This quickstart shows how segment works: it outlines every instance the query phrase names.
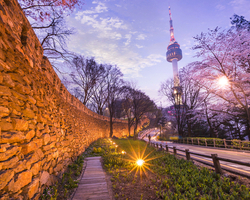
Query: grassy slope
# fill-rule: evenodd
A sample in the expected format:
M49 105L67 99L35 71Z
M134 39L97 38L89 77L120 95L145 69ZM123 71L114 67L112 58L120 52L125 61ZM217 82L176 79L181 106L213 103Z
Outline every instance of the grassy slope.
M131 190L131 187L125 187L128 185L132 185L132 189L137 190L139 197L134 197L134 199L194 199L250 199L250 194L247 187L230 181L229 178L222 177L206 168L198 168L191 162L181 159L182 160L176 158L172 155L157 151L151 147L146 148L145 155L151 152L150 156L147 158L156 158L146 163L150 164L150 168L154 173L148 173L148 177L143 176L138 183L139 178L133 173L128 173L135 166L133 162L130 162L125 159L130 159L129 155L133 155L133 148L136 153L143 150L146 146L146 143L142 141L138 141L122 139L113 140L118 146L117 151L112 145L108 147L108 140L104 140L101 142L103 147L106 151L103 155L105 167L109 173L113 176L112 180L115 194L117 199L126 199L126 195L129 195L132 191L127 192L123 189ZM123 150L127 152L125 156L118 153ZM123 181L124 183L122 188L118 188L122 183ZM152 195L152 189L155 194L156 195ZM137 188L138 184L142 187ZM151 197L146 197L151 194Z

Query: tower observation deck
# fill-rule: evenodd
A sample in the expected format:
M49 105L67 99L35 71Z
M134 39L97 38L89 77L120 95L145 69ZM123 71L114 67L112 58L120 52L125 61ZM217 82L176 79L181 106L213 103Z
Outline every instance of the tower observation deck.
M182 59L182 51L180 48L180 46L177 41L175 41L173 24L171 12L170 7L169 7L170 25L170 42L167 48L167 50L166 57L167 61L172 63L174 80L174 86L173 91L175 98L175 102L177 105L181 105L182 103L182 90L180 85L180 81L178 71L178 63L176 63Z

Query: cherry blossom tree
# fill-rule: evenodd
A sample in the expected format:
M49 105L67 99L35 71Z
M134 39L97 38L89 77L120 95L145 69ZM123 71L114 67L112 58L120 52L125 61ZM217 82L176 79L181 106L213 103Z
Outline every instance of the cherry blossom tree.
M249 129L250 119L249 107L250 99L249 100L250 92L250 84L249 86L250 75L249 71L250 67L250 32L245 28L237 28L233 27L228 30L223 31L218 28L211 30L207 33L202 33L194 38L196 43L196 45L192 48L197 51L197 56L202 61L199 61L192 63L193 67L193 73L197 82L208 93L216 95L219 100L218 101L223 103L218 103L214 102L212 111L219 112L234 117L239 117L247 121L246 126L246 133L250 139L250 133ZM224 82L220 80L224 78Z

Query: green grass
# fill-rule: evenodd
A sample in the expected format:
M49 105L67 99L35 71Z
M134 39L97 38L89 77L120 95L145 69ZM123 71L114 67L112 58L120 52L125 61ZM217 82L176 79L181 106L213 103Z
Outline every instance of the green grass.
M182 159L178 159L174 156L163 152L156 151L153 147L147 146L145 142L131 139L115 139L113 140L118 146L117 150L113 145L111 145L107 139L102 139L96 143L101 146L104 163L106 169L113 174L113 180L120 180L121 174L117 171L122 170L128 172L134 167L134 162L125 160L129 158L128 154L133 155L133 148L135 152L141 151L146 147L145 155L151 152L149 158L159 157L150 161L152 171L158 176L158 180L152 181L153 186L155 181L160 181L160 186L155 188L156 196L160 199L201 199L205 200L214 199L250 199L250 194L249 190L246 186L233 182L228 178L222 177L214 172L209 170L206 168L199 168L192 163ZM128 153L125 155L120 154L123 149ZM133 179L128 176L127 180L131 181L133 185Z

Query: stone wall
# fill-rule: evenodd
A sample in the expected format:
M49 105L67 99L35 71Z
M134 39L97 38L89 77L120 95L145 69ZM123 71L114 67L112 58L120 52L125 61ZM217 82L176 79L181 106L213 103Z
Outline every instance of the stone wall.
M109 118L100 116L89 110L77 99L70 94L57 76L46 57L43 56L43 50L35 34L26 18L16 0L0 0L0 199L37 199L46 185L52 184L55 177L62 174L67 165L71 163L79 154L81 154L90 143L98 138L108 136L109 132ZM115 120L114 129L114 135L121 136L127 134L127 123L121 120Z

